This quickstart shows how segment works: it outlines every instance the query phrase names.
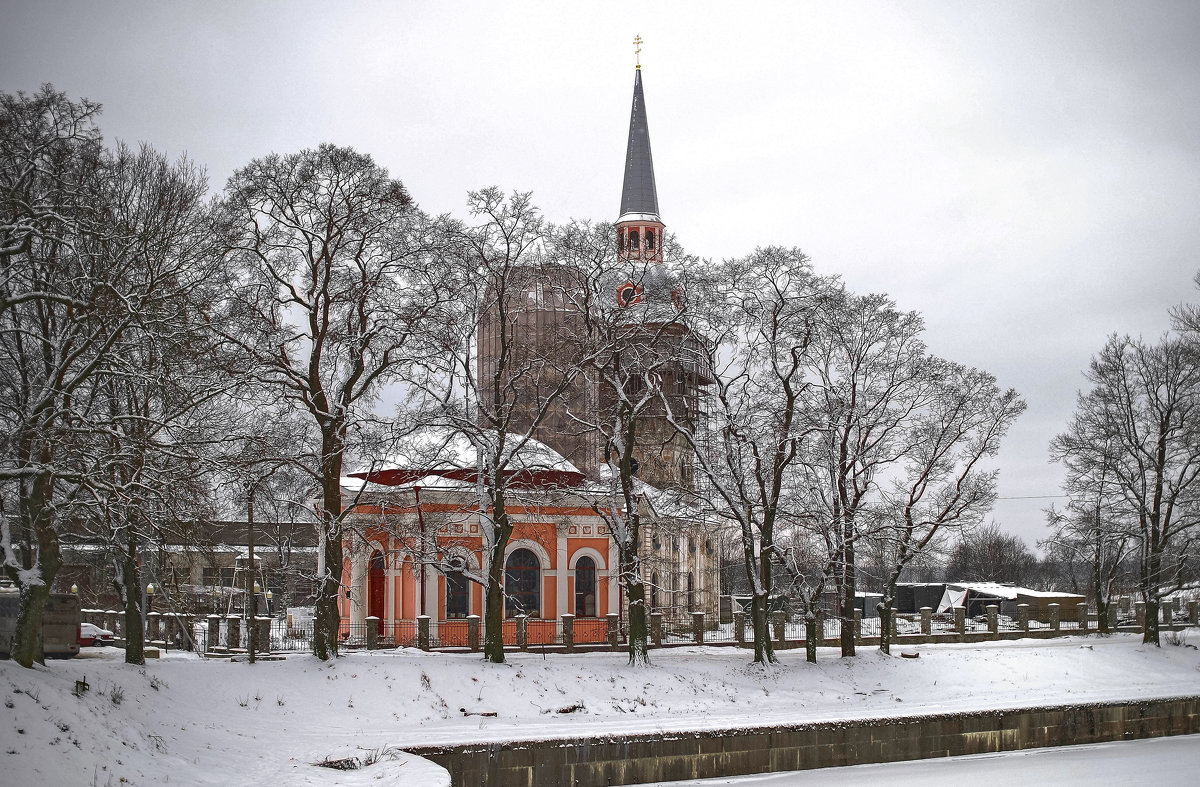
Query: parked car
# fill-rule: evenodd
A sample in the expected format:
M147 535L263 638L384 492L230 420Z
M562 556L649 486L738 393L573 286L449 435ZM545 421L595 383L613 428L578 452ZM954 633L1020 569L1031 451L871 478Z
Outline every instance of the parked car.
M110 631L90 623L84 622L80 624L78 639L79 646L83 647L105 645L111 645L114 641L114 633Z

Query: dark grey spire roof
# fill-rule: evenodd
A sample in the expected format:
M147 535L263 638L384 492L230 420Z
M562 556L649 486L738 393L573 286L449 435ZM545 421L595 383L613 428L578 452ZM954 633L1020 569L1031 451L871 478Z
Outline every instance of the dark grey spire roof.
M646 111L640 68L636 73L635 80L625 169L620 211L620 216L624 218L628 214L647 214L658 221L658 206Z

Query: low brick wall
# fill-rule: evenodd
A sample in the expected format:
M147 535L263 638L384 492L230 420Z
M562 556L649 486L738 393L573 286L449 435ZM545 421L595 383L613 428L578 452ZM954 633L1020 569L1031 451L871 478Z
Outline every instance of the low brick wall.
M974 754L1076 744L1200 733L1200 696L1150 700L923 715L684 733L652 734L413 748L409 751L432 760L450 771L454 786L531 787L566 785L594 787L784 771Z

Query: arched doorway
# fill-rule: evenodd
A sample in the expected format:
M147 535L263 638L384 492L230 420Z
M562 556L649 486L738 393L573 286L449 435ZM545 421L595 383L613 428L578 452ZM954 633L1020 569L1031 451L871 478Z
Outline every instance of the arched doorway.
M376 551L371 555L368 574L368 595L367 614L378 618L378 632L381 636L383 632L383 622L386 612L386 589L385 560L382 552Z
M596 599L596 569L594 559L584 556L577 561L575 571L575 617L593 617L597 616Z
M508 618L523 614L532 617L540 617L541 579L541 567L537 557L530 549L520 548L510 553L505 566L505 613Z

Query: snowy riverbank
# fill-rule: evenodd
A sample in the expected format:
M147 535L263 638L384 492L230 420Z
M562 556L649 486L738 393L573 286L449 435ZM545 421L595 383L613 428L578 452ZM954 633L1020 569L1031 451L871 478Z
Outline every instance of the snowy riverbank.
M749 652L723 648L689 648L654 652L655 665L645 670L627 667L622 654L559 655L513 654L507 665L490 665L473 655L426 654L415 650L356 652L327 665L305 655L254 665L203 660L174 652L142 669L126 666L115 648L90 650L83 657L31 671L0 661L0 692L6 707L0 729L7 778L30 784L368 784L382 773L403 775L405 784L439 784L445 773L425 761L400 756L352 773L313 767L315 761L421 744L700 729L912 713L1200 694L1200 651L1187 645L1145 649L1133 635L977 644L921 646L919 659L888 658L869 648L854 659L839 659L834 649L822 649L818 665L805 664L801 651L785 651L770 672L749 665ZM91 689L75 697L75 680L86 680Z

